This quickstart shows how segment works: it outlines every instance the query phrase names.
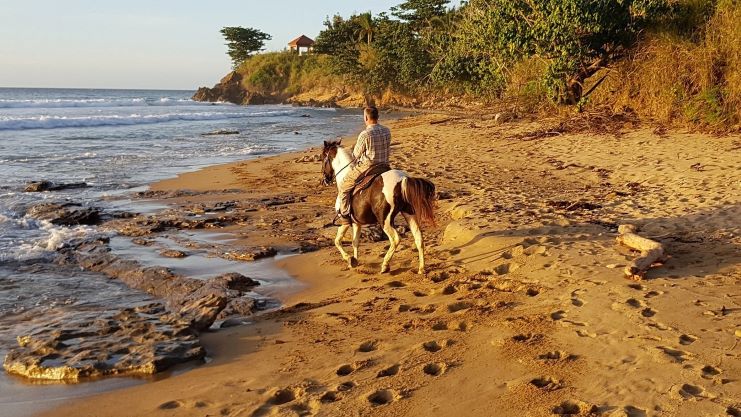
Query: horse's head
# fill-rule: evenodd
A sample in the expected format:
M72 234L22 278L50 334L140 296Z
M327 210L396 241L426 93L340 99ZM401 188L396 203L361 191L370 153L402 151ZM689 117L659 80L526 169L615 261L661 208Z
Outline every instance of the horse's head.
M324 144L321 156L322 164L322 171L323 177L322 184L326 186L331 184L334 180L334 170L332 166L332 162L337 154L337 150L341 145L341 140L335 141L324 141Z

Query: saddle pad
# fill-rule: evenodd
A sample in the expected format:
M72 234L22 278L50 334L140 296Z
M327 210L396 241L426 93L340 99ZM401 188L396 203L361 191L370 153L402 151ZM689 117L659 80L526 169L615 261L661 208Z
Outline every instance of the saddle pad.
M391 169L388 164L375 164L369 168L357 179L352 192L352 196L362 191L370 186L377 177Z

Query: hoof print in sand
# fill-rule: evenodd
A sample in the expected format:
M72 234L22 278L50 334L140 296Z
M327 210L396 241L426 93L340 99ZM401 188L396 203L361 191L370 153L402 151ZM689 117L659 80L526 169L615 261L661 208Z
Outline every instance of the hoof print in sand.
M371 405L376 406L381 406L389 404L397 400L399 396L394 390L388 389L382 389L374 392L368 395L367 399Z
M297 399L302 393L301 389L295 388L286 388L278 390L274 393L271 399L271 403L277 405L285 404L293 401Z
M379 343L376 341L367 341L362 343L361 343L358 348L358 352L366 353L374 351L378 349Z
M423 368L423 372L428 375L433 376L439 376L443 374L447 369L447 364L440 362L436 363L432 363L426 364Z
M558 380L551 377L545 376L535 378L528 382L532 385L538 389L550 391L559 389L564 387Z
M400 370L400 366L399 364L395 364L378 372L377 375L378 378L387 377L396 375L399 371Z
M336 374L339 376L346 376L352 374L358 368L357 365L353 364L346 364L341 366L337 369Z
M184 404L181 402L176 400L172 400L164 403L159 406L158 408L164 410L175 409L180 407Z
M434 341L429 341L422 344L422 348L426 351L432 353L440 351L443 347L443 345L438 342L433 340Z

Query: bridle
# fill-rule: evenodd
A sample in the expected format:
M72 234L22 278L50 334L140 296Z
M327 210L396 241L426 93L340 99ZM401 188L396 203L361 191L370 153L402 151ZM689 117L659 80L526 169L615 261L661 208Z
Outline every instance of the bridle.
M326 181L326 176L323 182L327 185L331 184L332 182L336 181L336 177L343 171L355 162L355 158L347 164L342 168L335 173L333 175L331 181ZM331 163L329 160L329 153L327 153L324 158L322 167L323 166L324 168L324 164L330 164L331 167Z

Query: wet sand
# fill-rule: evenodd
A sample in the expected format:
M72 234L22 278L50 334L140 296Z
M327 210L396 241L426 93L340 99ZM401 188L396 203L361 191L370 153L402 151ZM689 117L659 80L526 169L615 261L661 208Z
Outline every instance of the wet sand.
M266 415L383 416L543 416L554 415L657 416L741 416L741 249L741 138L661 131L629 124L609 133L551 133L549 121L498 122L492 117L427 114L393 121L393 165L436 182L440 195L437 227L425 229L428 275L415 275L417 256L410 233L404 233L389 274L378 274L386 243L362 241L359 268L350 270L331 244L336 229L328 226L337 189L320 187L320 163L311 161L316 149L203 169L152 185L153 190L196 190L210 193L167 199L174 207L231 200L272 201L241 224L218 230L234 237L228 244L236 248L270 245L282 252L318 250L279 259L277 264L307 286L298 292L280 294L286 307L254 317L251 324L207 333L202 340L214 362L171 378L77 400L44 414L51 416L261 416ZM671 258L638 282L625 279L622 268L637 255L615 243L616 226L627 223L638 224L640 234L661 242Z

